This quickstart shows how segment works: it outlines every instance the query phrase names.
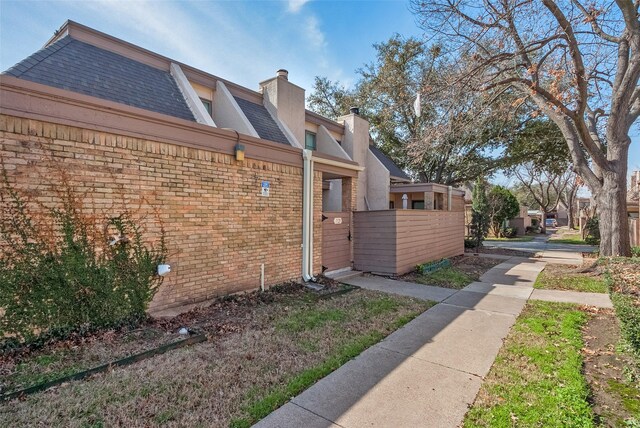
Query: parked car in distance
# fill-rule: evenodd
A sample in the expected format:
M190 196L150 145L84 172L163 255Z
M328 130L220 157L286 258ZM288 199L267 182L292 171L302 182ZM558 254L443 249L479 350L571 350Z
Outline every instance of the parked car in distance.
M545 221L545 227L557 227L557 223L556 219L551 218L547 218Z

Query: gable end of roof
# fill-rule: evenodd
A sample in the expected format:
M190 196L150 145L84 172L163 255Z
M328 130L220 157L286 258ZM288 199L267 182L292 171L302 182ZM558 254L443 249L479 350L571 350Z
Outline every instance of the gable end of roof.
M369 149L383 165L389 172L391 177L403 180L411 181L410 177L401 169L388 157L379 149L373 145L369 145Z

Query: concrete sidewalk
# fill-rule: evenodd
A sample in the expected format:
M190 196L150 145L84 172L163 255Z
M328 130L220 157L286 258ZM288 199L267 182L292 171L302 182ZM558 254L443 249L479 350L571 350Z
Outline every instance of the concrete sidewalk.
M455 427L461 422L468 408L473 402L484 377L488 372L505 338L531 293L533 281L545 265L534 259L508 260L488 271L485 278L492 282L476 282L459 291L372 277L351 277L345 282L370 289L441 302L317 383L258 423L257 427L372 427L412 427L416 426L439 427Z
M534 294L533 283L545 264L541 259L512 257L486 272L479 280L459 291L369 276L351 277L343 282L369 289L441 302L430 309L318 382L255 425L259 427L345 427L457 427L462 421L502 345L504 339L529 298ZM561 294L554 298L561 300L569 295ZM575 259L578 255L568 255L568 259Z

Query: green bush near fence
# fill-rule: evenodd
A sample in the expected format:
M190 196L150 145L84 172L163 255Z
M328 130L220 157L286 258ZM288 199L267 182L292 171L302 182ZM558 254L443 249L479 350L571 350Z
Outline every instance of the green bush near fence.
M612 302L621 325L622 334L625 340L632 348L636 356L640 360L640 303L636 302L631 296L620 293L613 292L611 295Z
M640 364L640 259L635 258L617 258L603 259L603 263L607 264L607 280L613 305L617 316L620 322L622 336L632 349Z
M162 280L156 273L157 266L167 258L162 225L154 245L146 243L144 238L145 230L134 212L123 207L118 213L100 213L83 205L85 195L77 194L65 179L58 180L58 190L55 195L56 205L47 207L32 202L9 182L4 170L0 182L0 289L0 350L39 344L54 338L65 338L72 334L82 334L99 329L134 324L145 318L146 309Z
M584 239L586 244L593 245L600 245L600 238L599 221L598 217L592 217L587 220L585 227L586 234Z

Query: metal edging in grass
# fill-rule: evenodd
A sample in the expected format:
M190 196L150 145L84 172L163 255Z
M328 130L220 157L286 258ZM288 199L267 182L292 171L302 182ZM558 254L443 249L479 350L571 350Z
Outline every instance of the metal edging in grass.
M317 298L321 299L326 299L346 294L360 288L361 287L340 283L345 287L340 290L339 290L329 293L321 295Z
M426 264L419 265L419 269L420 273L425 274L431 273L436 271L442 268L450 267L451 263L449 259L440 259L442 260L432 262L424 263Z
M70 375L65 376L46 382L16 391L0 395L0 401L6 401L26 395L45 390L52 387L66 382L84 379L95 374L104 372L114 367L119 367L129 365L166 352L171 350L206 341L206 335L202 333L196 333L188 338L157 347L134 355Z

